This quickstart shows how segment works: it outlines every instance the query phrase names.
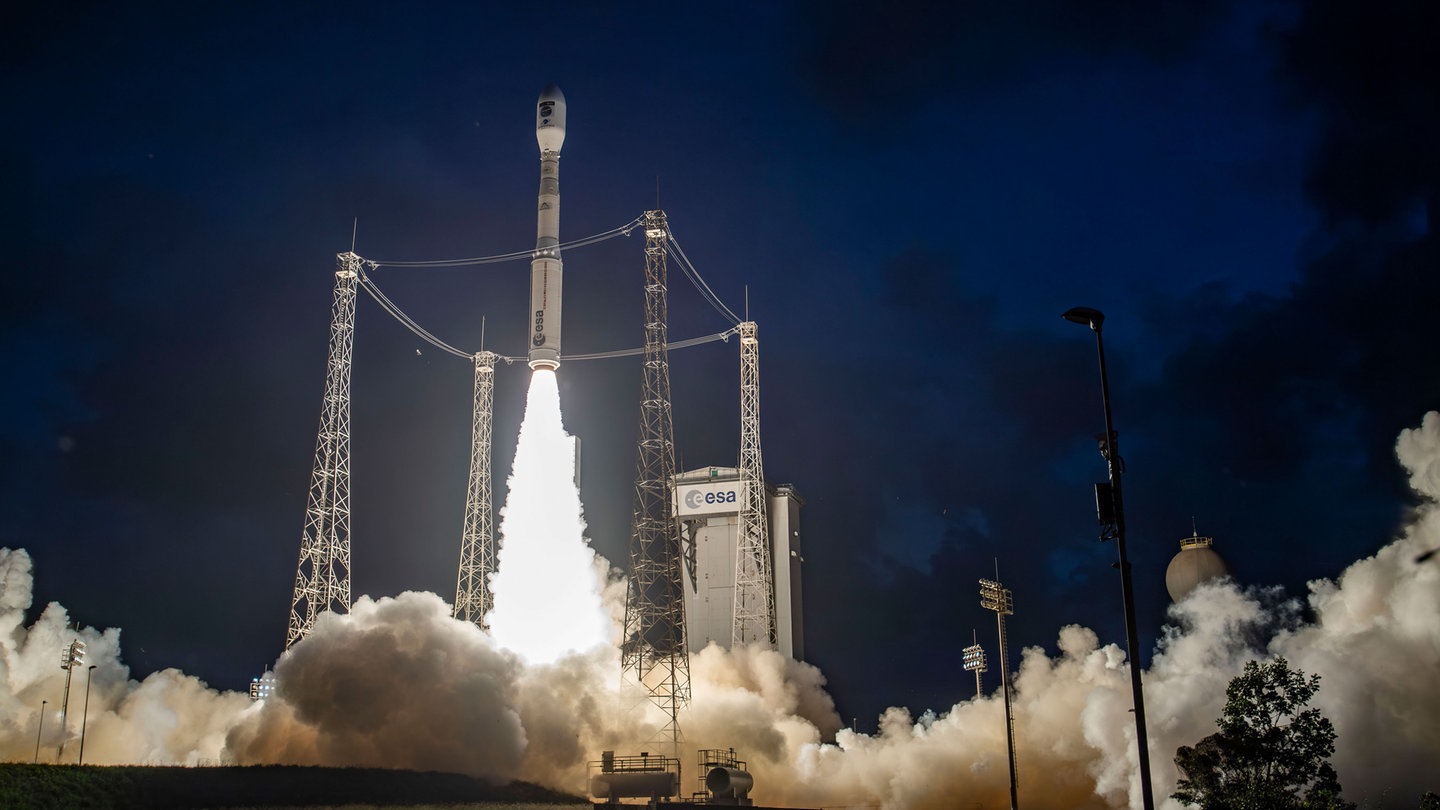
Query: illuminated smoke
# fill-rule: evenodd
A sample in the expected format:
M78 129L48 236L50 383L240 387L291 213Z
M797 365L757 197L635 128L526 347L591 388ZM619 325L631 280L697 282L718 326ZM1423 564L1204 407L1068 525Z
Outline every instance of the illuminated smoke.
M505 503L501 516L497 570L491 581L495 604L486 621L496 642L531 663L552 663L568 653L587 652L610 641L614 635L609 615L602 605L596 556L584 537L585 525L575 477L575 452L572 438L563 429L555 371L542 369L534 370Z
M278 662L279 695L258 705L235 693L219 693L172 669L133 682L118 656L119 631L82 630L95 671L86 748L86 763L280 763L389 766L463 772L500 781L519 778L579 793L587 761L605 749L631 754L651 747L656 724L627 710L616 694L618 652L603 637L586 654L562 656L552 664L530 664L471 625L451 618L448 606L434 594L408 593L390 599L360 598L349 615L328 614ZM1414 808L1421 792L1437 789L1432 764L1440 758L1440 692L1432 684L1440 662L1440 563L1414 559L1440 542L1440 413L1399 438L1397 452L1424 504L1399 538L1331 580L1311 582L1307 605L1315 620L1302 621L1301 603L1273 589L1242 589L1230 582L1206 583L1176 606L1144 680L1157 807L1176 810L1174 751L1211 733L1223 707L1225 686L1249 661L1284 654L1293 665L1323 677L1316 703L1339 731L1334 761L1348 799L1368 808ZM939 712L887 709L873 735L842 729L818 669L754 647L728 652L712 646L692 658L692 703L679 720L685 736L686 794L696 789L692 766L696 747L735 748L756 775L756 801L779 806L867 806L897 810L1006 806L1008 785L1002 701L993 696L964 701ZM1035 647L1022 651L1014 692L1021 804L1032 810L1095 810L1140 806L1128 672L1122 650L1074 624L1059 630L1055 656ZM0 550L0 750L6 760L27 761L33 756L40 700L49 699L41 759L51 758L59 741L60 651L73 637L64 609L52 603L30 628L22 625L31 597L30 560L24 551ZM579 554L582 563L541 580L549 594L561 583L586 594L587 609L601 610L595 583L606 583L605 606L614 616L623 590L601 560ZM70 739L78 736L78 705L72 693ZM563 494L573 493L566 447ZM550 436L563 435L554 409ZM561 611L547 611L555 623L572 618Z
M140 681L132 680L119 655L120 630L74 629L66 610L57 603L50 603L31 627L23 624L24 613L32 604L32 564L26 551L0 548L0 760L29 762L37 758L37 733L39 737L38 762L56 762L61 742L64 746L63 762L74 763L78 758L87 677L91 679L84 754L86 764L157 763L193 765L218 763L224 756L225 733L251 705L248 696L212 690L201 681L172 668L155 672ZM77 638L86 644L86 664L73 671L68 718L63 730L59 722L66 672L59 667L61 652ZM41 701L45 701L43 728L41 722Z
M348 615L321 614L310 634L280 659L275 670L279 699L267 701L255 717L232 730L227 744L238 762L393 767L466 773L502 781L514 775L525 749L526 735L513 705L520 663L499 649L473 624L451 619L449 607L435 594L408 592L394 598L359 598Z

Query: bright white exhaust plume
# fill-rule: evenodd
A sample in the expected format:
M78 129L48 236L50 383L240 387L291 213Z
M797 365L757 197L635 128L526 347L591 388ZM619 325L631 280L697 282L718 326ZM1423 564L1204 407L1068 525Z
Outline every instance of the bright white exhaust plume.
M408 593L392 598L360 598L348 615L327 615L278 662L279 695L258 705L235 693L218 693L173 669L133 681L118 656L118 631L83 630L94 671L85 762L371 764L460 771L499 780L518 778L579 792L586 762L603 750L644 751L656 728L622 711L615 695L618 652L608 643L537 666L467 623L454 620L443 600L432 594ZM1176 606L1145 681L1157 805L1176 810L1174 751L1213 732L1228 682L1247 661L1279 654L1323 681L1316 702L1339 731L1334 761L1348 799L1368 809L1414 809L1422 792L1440 789L1440 694L1433 682L1440 665L1440 562L1415 563L1416 555L1440 545L1440 413L1399 439L1398 453L1424 503L1400 538L1347 569L1337 581L1312 582L1309 597L1314 623L1301 622L1299 604L1273 591L1210 583ZM818 669L767 650L709 648L692 660L693 703L680 720L689 747L680 755L688 766L697 747L734 747L756 773L756 802L784 806L867 806L898 810L1004 805L1009 800L1002 704L993 696L914 716L903 707L886 711L874 736L841 729ZM1139 807L1128 676L1122 651L1081 626L1060 629L1057 656L1026 648L1014 683L1021 802L1032 810ZM34 754L41 699L48 701L40 761L53 760L60 734L57 705L64 684L58 653L73 638L64 609L52 603L29 628L22 621L31 599L30 561L24 551L0 551L0 756L28 763ZM73 691L68 736L77 738L79 709ZM542 580L548 593L581 576ZM612 614L620 588L605 592ZM957 693L970 683L957 675Z
M613 633L609 615L600 603L602 584L596 573L596 555L584 538L585 525L575 477L575 450L572 438L564 431L555 371L537 368L533 373L505 503L501 516L497 568L491 583L495 606L486 621L495 642L533 664L552 663L568 653L587 652L611 640Z

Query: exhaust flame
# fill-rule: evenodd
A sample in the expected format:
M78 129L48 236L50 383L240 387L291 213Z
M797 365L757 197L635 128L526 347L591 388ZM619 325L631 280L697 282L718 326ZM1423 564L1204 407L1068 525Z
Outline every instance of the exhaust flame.
M533 373L501 521L496 573L492 576L493 608L487 619L491 634L500 647L513 651L530 664L551 664L568 653L584 653L608 642L614 633L609 615L602 604L595 554L584 537L585 524L575 477L575 446L563 426L555 371L537 368Z

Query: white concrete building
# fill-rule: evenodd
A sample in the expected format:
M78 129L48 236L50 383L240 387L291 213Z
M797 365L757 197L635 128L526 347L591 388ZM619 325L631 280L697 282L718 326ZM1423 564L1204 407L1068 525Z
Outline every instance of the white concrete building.
M696 653L712 641L727 649L731 645L740 505L744 504L737 467L706 467L677 474L672 488L676 516L683 536L695 550L693 583L688 569L684 579L687 631L690 650ZM778 651L790 657L803 661L804 649L802 597L803 560L799 527L799 511L803 502L790 485L766 485L766 507L774 585Z

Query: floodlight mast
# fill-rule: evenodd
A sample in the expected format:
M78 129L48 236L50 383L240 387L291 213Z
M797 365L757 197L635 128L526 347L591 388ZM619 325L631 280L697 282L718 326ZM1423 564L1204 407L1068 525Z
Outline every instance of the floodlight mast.
M61 666L66 672L66 681L62 699L61 722L61 738L57 748L56 760L58 763L63 756L67 726L68 702L73 671L76 667L85 665L86 655L86 646L84 642L76 638L62 651Z
M966 671L974 671L976 681L976 696L978 700L982 695L982 673L987 672L987 661L984 649L978 643L975 633L972 629L972 639L976 642L962 650L962 668Z
M1018 787L1014 729L1008 666L1007 641L1004 617L1013 614L1013 598L1010 590L1003 587L999 581L979 579L981 606L996 613L999 642L1000 669L1005 708L1010 785L1011 810L1018 810Z

